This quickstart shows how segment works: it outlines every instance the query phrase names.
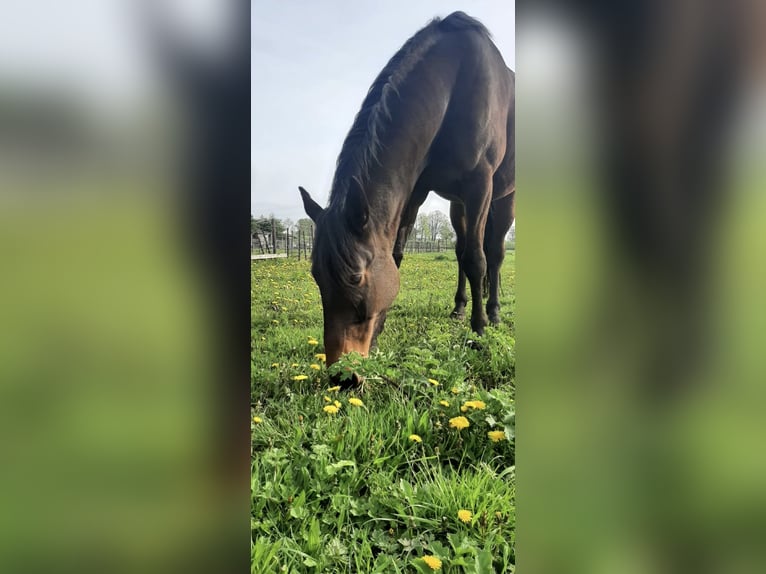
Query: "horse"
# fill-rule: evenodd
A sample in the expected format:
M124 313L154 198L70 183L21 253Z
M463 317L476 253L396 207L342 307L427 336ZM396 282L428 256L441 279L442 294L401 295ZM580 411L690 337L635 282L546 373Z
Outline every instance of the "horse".
M340 151L327 207L320 207L303 187L299 187L305 211L316 224L311 272L320 290L323 308L325 352L328 366L352 350L366 356L384 325L386 313L399 291L399 269L408 233L426 196L432 191L453 202L453 222L462 238L456 250L460 269L470 285L472 301L471 328L480 336L489 320L482 306L482 282L487 270L495 293L489 318L496 321L498 275L502 258L494 240L485 256L485 234L491 205L512 215L515 192L515 160L514 127L515 74L507 67L486 26L462 12L456 12L443 19L436 18L410 38L380 72L366 96ZM456 312L465 307L465 290L456 294Z

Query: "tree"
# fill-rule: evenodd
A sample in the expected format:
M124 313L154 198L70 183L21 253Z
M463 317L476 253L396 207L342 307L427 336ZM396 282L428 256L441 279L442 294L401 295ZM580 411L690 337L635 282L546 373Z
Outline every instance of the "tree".
M272 225L277 236L283 235L285 231L285 224L280 220L275 218L273 214L271 214L267 217L260 215L255 219L251 214L251 232L255 233L256 232L270 235L272 232Z
M428 215L424 214L419 214L417 217L414 229L414 239L422 241L426 240L430 235L430 231L429 220Z
M314 224L312 220L308 218L301 218L295 223L296 232L300 232L306 235L311 235L312 229Z
M450 221L445 225L441 228L439 234L441 240L450 243L454 242L456 238L456 235Z
M445 239L445 230L448 235L453 236L451 223L448 216L439 210L435 210L428 214L430 237L431 242L441 239Z

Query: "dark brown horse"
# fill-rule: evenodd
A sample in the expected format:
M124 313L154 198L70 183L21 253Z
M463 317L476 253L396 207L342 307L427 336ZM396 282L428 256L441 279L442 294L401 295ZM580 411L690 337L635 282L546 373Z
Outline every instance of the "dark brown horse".
M492 202L505 221L512 221L515 180L514 115L515 75L506 67L485 26L459 11L442 20L436 19L417 33L394 55L370 88L339 155L328 206L322 208L300 187L306 213L317 223L311 271L321 291L324 316L324 340L328 365L350 350L366 354L385 321L386 312L399 292L399 264L406 239L421 205L431 190L453 202L453 222L459 235L458 255L460 270L470 282L472 301L471 327L480 335L488 321L482 305L482 280L489 269L490 285L490 319L496 320L498 271L502 258L502 242L489 241L485 248L485 229ZM458 291L455 312L461 312L466 297Z

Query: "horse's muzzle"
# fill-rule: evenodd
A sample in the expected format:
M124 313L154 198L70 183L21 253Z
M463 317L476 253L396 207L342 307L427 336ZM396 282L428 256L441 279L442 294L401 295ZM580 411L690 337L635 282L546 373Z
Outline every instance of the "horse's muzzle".
M331 379L334 386L340 386L342 390L354 389L359 388L363 380L362 378L355 373L352 373L350 378L342 379L340 374L333 375Z

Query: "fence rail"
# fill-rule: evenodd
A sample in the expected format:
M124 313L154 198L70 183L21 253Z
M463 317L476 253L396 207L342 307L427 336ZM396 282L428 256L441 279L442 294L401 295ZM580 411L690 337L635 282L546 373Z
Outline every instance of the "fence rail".
M312 230L286 231L282 234L256 232L251 235L251 259L268 259L276 256L285 257L296 257L300 260L309 258L313 249L314 234ZM454 241L432 240L409 240L405 248L405 253L424 253L454 251Z

